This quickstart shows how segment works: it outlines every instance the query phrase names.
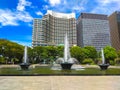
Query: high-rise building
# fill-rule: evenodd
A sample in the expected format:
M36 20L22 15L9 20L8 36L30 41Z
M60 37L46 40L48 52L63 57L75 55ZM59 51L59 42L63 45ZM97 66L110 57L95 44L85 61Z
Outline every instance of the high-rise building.
M111 43L113 47L117 50L120 50L120 11L117 11L115 12L109 16L110 32L111 34Z
M33 21L33 26L32 39L32 45L35 46L42 46L46 45L44 36L44 32L42 28L42 19L35 18Z
M106 46L107 45L111 45L110 38L110 32L108 19L107 15L97 14L85 13L81 13L81 14L77 20L77 42L78 46L84 47L85 46L94 46L98 52L99 51L102 50L100 49Z
M34 19L33 24L33 36L32 45L34 46L49 45L59 45L64 43L64 38L66 32L68 35L69 40L70 44L70 46L75 45L77 44L76 33L76 24L75 13L71 13L69 14L54 12L50 10L49 9L45 15L44 15L42 19Z

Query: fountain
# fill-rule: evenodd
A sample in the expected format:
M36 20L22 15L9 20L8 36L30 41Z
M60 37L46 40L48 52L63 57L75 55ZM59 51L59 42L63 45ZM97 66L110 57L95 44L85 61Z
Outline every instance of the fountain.
M71 58L71 55L70 55L70 50L69 50L69 41L68 41L67 32L64 39L64 58L61 57L57 59L53 65L52 68L51 68L52 70L60 70L63 69L63 70L70 70L73 69L73 70L84 70L84 67L81 66L79 65L79 61L77 59L74 58ZM78 65L73 65L73 64L78 64ZM73 65L73 66L72 65Z
M109 65L110 64L106 64L104 56L104 52L102 48L101 50L102 62L102 64L99 64L99 65L102 71L103 70L107 70L107 69Z
M69 43L67 35L67 33L66 33L64 41L64 59L62 63L61 64L62 69L69 69L70 71L72 64L73 66L73 61L69 59L71 58L71 57L69 49Z
M21 69L24 70L28 70L28 69L30 65L30 63L28 63L27 52L27 46L25 46L24 51L24 59L23 63L20 64Z
M64 41L64 58L60 58L59 61L62 68L62 69L66 69L70 70L72 65L74 64L74 62L71 58L69 47L69 43L67 35L67 33L66 33Z

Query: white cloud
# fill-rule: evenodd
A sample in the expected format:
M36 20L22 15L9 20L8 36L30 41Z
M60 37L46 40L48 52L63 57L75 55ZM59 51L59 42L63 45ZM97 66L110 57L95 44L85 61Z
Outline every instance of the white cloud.
M73 2L71 1L70 5L71 3L71 7L72 11L76 13L80 13L81 11L85 10L85 6L88 2L88 0L75 0L77 1L74 0ZM74 4L72 3L75 2ZM73 5L73 6L72 7L72 5Z
M103 5L106 5L112 3L119 3L120 1L120 0L97 0L97 2Z
M105 5L111 2L111 0L98 0L99 3L103 5Z
M88 3L88 0L44 0L44 1L49 3L51 5L43 5L43 10L48 10L49 9L57 12L66 13L73 13L78 14L82 11L85 11L86 10L85 6L86 7Z
M27 22L31 22L33 19L32 15L31 17L30 14L27 12L16 12L16 19L20 21Z
M79 12L85 9L84 7L80 6L74 6L72 9L73 12Z
M4 9L0 9L0 20L1 26L5 26L10 25L15 26L19 25L19 21L26 22L31 22L33 18L29 13L30 12L25 11L25 7L27 6L31 6L31 2L29 2L25 0L19 0L18 6L16 8L17 10Z
M49 3L52 5L50 6L54 6L57 5L61 3L61 0L49 0Z
M115 11L120 9L120 1L118 0L97 0L95 1L99 4L90 12L94 13L98 13L105 14L109 15Z
M9 9L4 10L0 9L0 22L2 26L11 25L16 26L20 24L18 23L19 21L26 22L31 22L33 18L31 18L33 17L29 15L29 13L24 11L22 12L9 10Z
M31 6L31 2L24 0L19 0L18 7L17 5L17 10L22 11L24 11L26 6Z
M76 15L80 14L82 12L87 12L98 13L105 14L109 15L115 11L120 9L120 0L96 0L92 1L86 0L43 0L49 3L51 5L47 6L49 5L44 5L43 8L44 9L46 10L51 9L51 10L65 13L70 12L68 13L72 12L76 13ZM93 6L91 5L94 4Z
M18 24L15 17L16 15L9 10L4 10L0 9L0 22L2 25L3 26L10 25L14 25L14 26L18 25Z
M36 12L37 15L43 16L43 13L40 11Z
M44 5L43 8L44 10L48 10L49 6L48 5Z
M49 8L55 11L66 13L69 13L67 12L71 13L70 12L78 13L76 14L80 13L80 12L85 10L85 6L88 2L88 0L68 0L70 1L66 0L61 0L60 2L62 3L58 3L60 4L53 6L55 7L50 6L52 7L49 6ZM53 1L54 1L55 0L53 0Z

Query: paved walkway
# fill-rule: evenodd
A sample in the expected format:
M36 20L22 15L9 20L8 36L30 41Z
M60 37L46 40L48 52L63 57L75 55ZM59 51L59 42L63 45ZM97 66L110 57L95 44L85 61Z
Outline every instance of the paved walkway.
M120 90L120 76L0 76L0 90Z

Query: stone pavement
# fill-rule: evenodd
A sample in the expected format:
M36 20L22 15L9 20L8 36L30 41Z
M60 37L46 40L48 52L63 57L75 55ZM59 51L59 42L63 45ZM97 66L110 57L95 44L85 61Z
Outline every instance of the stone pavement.
M120 76L0 76L0 90L120 90Z

